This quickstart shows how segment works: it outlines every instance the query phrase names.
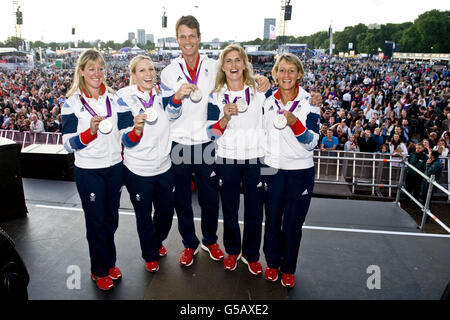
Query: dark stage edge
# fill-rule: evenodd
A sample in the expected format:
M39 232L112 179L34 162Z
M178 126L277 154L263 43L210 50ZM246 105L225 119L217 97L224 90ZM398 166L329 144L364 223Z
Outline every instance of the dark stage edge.
M296 276L296 285L292 290L282 287L280 281L273 283L249 273L246 265L240 261L235 272L224 271L222 262L212 261L207 253L200 249L193 266L187 268L180 266L178 261L182 246L175 218L169 238L165 242L169 254L160 260L160 270L155 274L148 273L144 268L144 262L141 256L134 217L125 188L123 192L119 228L116 233L117 263L124 275L112 292L106 293L99 291L89 277L90 268L84 221L74 183L32 179L23 179L28 216L0 223L1 227L15 240L16 246L28 269L31 278L28 290L30 300L206 300L214 301L229 300L393 300L439 300L450 278L450 236L422 234L407 213L393 203L366 201L313 198L310 210L305 223ZM368 268L375 265L380 269L380 289L369 289L367 285L373 273ZM73 265L81 270L80 289L70 289L74 273ZM222 235L223 225L219 223L219 242L223 248ZM200 239L200 222L196 219L197 235ZM194 211L198 214L198 205L194 198ZM264 256L261 251L261 262L265 268Z

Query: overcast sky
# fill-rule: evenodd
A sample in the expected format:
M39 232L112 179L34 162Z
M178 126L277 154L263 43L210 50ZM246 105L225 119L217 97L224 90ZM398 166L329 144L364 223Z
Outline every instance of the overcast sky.
M199 20L203 41L211 41L214 37L224 41L230 40L245 41L263 37L264 18L276 18L277 24L276 28L278 36L281 0L127 0L123 1L99 0L76 0L72 1L62 0L17 0L23 14L22 38L33 41L41 40L45 42L64 42L72 40L93 40L100 39L104 41L113 40L121 43L127 40L128 32L134 32L138 29L145 29L147 34L154 34L155 40L164 36L175 36L174 25L181 15L192 14ZM287 23L286 34L295 36L308 35L320 31L327 30L331 22L335 31L341 31L346 26L351 26L359 23L370 24L400 23L415 20L419 14L432 9L450 10L450 1L446 0L327 0L318 1L304 0L291 0L292 10L292 20ZM4 41L10 36L15 36L13 0L0 0L0 41ZM162 30L161 21L164 6L168 20L168 28ZM75 39L71 33L72 25L76 28Z

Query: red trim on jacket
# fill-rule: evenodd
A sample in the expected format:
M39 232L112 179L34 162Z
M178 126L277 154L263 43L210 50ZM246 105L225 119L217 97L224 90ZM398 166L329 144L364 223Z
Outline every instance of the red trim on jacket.
M89 143L97 138L97 132L95 135L91 135L90 128L80 134L80 138L81 142L85 145L89 144Z
M136 143L138 143L141 139L143 135L143 132L139 137L136 133L135 128L133 128L133 130L128 133L128 138L129 138L131 142Z

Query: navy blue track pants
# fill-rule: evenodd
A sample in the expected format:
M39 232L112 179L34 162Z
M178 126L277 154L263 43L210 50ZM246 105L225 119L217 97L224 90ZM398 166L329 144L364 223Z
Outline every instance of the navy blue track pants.
M194 173L196 186L198 191L198 200L201 211L201 217L202 243L207 246L217 243L217 236L219 205L218 180L217 173L215 172L214 153L214 144L210 142L204 144L192 145L183 145L173 142L171 156L174 172L175 196L175 208L178 220L178 227L184 247L189 248L196 249L200 243L195 233L194 215L192 205L192 190L191 185L193 172Z
M302 228L310 205L314 184L314 167L301 170L278 170L277 174L264 176L267 186L267 201L265 227L264 242L263 249L267 264L269 268L280 269L281 272L291 274L295 273L302 234Z
M154 176L145 177L137 175L132 172L124 165L124 181L128 191L135 211L136 223L142 253L142 257L146 262L159 261L159 256L158 249L161 247L162 243L167 237L171 228L174 214L174 195L173 172L172 167L164 173ZM155 209L152 217L152 203Z
M91 273L99 277L106 277L109 273L109 269L114 267L116 262L116 249L114 241L114 234L118 227L119 218L118 213L121 191L123 184L123 165L121 161L120 163L108 168L96 169L84 169L75 167L74 173L76 185L78 190L85 216L86 228L86 235L88 242L91 265Z
M223 238L225 250L228 254L237 255L241 252L241 246L243 257L250 262L255 262L259 260L259 253L261 242L263 211L263 206L264 188L260 173L261 164L256 159L241 161L219 158L217 162L217 170L219 178L219 185L224 223L224 233ZM241 182L244 196L244 222L242 242L239 224L239 213Z

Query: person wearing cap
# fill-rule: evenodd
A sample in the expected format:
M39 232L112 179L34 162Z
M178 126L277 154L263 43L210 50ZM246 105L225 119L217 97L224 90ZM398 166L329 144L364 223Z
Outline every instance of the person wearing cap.
M264 178L267 185L267 201L264 240L263 250L267 264L265 275L266 280L276 281L281 271L281 284L286 287L293 287L295 283L295 276L302 232L302 227L308 211L313 191L315 174L314 170L313 151L319 141L320 109L322 102L321 94L315 92L310 94L298 85L304 74L303 66L299 58L292 54L282 54L278 56L272 71L273 76L280 88L268 98L264 105L264 117L263 126L266 131L265 153L264 162L268 169Z
M145 269L150 272L155 272L159 270L159 258L166 255L167 251L162 243L167 237L172 225L174 210L174 188L172 164L170 157L171 142L170 137L170 122L178 118L181 114L181 106L163 106L160 91L156 88L157 75L152 61L148 56L138 55L131 60L129 65L130 77L130 85L121 89L117 93L125 102L129 106L134 117L134 121L125 131L122 136L122 142L124 146L124 183L127 188L135 212L137 229L143 258L145 262ZM155 210L152 216L152 204Z
M126 104L105 85L105 61L102 55L96 50L90 49L80 54L75 71L72 87L67 94L68 98L62 108L62 134L64 146L67 151L75 155L75 165L74 174L76 186L81 200L86 222L86 235L89 247L91 266L91 277L101 290L109 290L114 287L113 280L121 279L122 273L116 265L116 249L114 241L114 235L118 225L118 211L123 183L123 171L120 136L122 130L128 127L133 120L131 112L126 109Z
M212 141L216 141L216 167L219 179L219 185L224 223L223 244L228 255L224 260L224 268L231 271L235 270L239 259L246 263L250 272L255 275L262 274L262 267L259 261L262 229L264 188L262 179L260 174L262 157L264 156L263 143L264 133L262 129L262 109L266 96L271 95L272 91L268 91L266 95L256 91L256 84L252 66L244 49L240 45L230 44L220 54L218 71L214 91L210 98L209 115L219 113L219 120L206 129ZM239 209L241 184L243 189L244 201L244 227L242 241L239 223Z
M194 16L182 16L177 22L175 27L177 39L182 55L176 58L161 71L161 86L163 97L163 105L182 106L183 112L181 116L170 124L172 146L171 157L174 169L175 199L175 208L178 219L178 228L182 238L184 249L180 257L180 263L183 267L192 265L200 243L195 233L194 214L192 206L192 174L195 174L195 185L198 191L198 201L201 212L201 227L202 235L201 248L210 254L211 259L218 261L223 258L223 252L217 242L218 217L219 213L219 193L218 179L214 163L215 157L214 144L207 135L207 127L219 119L214 119L214 115L208 114L208 99L214 87L217 71L217 62L205 55L199 55L199 46L201 39L200 24ZM258 91L266 92L270 87L270 81L266 78L261 76L256 79L258 83Z

